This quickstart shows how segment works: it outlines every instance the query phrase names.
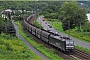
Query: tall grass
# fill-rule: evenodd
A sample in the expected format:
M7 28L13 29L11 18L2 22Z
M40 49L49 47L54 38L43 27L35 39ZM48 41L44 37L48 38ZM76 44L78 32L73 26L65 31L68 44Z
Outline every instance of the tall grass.
M30 60L28 59L33 60L43 60L41 58L28 49L24 43L19 39L15 37L9 35L5 35L3 32L0 36L0 60Z

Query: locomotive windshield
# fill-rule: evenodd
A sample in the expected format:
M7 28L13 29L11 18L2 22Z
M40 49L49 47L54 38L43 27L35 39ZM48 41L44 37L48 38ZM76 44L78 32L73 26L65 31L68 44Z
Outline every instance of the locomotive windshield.
M66 41L66 46L73 46L74 44L74 42L72 41Z
M70 45L73 46L74 44L74 42L72 41L70 41Z
M66 41L66 46L69 46L69 41Z

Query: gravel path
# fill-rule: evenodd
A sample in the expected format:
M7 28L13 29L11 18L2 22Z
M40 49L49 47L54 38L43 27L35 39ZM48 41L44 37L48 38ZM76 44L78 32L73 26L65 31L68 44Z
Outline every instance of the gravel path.
M15 25L14 26L16 30L16 34L18 37L19 38L20 38L29 49L37 55L39 56L44 60L49 60L49 58L48 58L43 54L36 49L30 44L29 45L28 41L23 38L18 32L18 26L14 24L13 21L11 22Z

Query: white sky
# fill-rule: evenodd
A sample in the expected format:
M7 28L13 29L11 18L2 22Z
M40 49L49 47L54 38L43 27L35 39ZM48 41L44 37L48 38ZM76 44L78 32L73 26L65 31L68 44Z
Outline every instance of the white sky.
M87 14L86 14L89 21L90 23L90 13L89 13Z

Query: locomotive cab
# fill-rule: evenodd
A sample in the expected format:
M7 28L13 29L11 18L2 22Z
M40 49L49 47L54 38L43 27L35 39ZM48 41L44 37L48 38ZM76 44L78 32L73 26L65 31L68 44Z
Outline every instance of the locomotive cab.
M74 41L70 40L66 40L66 51L73 51L74 49Z

